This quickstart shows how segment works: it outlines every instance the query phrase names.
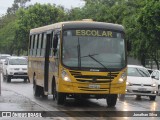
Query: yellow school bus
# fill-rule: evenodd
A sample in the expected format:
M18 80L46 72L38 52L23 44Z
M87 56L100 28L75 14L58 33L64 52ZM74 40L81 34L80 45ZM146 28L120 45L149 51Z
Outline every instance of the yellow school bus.
M126 50L126 43L125 38L124 27L121 25L109 23L90 21L92 20L83 20L79 21L73 21L61 22L37 28L31 29L30 32L29 46L28 71L29 78L33 86L34 95L46 97L51 94L53 95L53 100L57 101L57 104L64 104L67 97L78 99L81 98L87 98L106 99L107 105L111 107L116 105L117 99L118 94L125 94L126 82L126 67L127 63Z

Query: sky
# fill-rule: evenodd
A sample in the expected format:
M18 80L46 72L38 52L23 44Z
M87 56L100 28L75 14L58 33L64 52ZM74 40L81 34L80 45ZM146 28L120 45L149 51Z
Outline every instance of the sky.
M38 3L45 4L49 3L52 4L61 5L68 9L75 7L82 7L84 4L83 0L31 0L31 2L26 3L30 5L31 3L32 5L36 3L37 2ZM0 0L0 16L5 14L7 10L8 7L12 7L12 5L14 1L15 0Z

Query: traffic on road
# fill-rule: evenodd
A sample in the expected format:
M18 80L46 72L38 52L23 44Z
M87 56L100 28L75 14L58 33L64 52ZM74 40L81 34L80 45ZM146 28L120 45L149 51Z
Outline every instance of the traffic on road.
M146 119L149 119L158 120L159 115L160 101L160 96L157 95L155 100L152 100L148 99L148 95L144 96L143 94L139 99L136 98L136 94L132 95L126 94L124 98L118 97L116 106L114 107L107 107L105 99L79 99L67 98L65 104L63 105L57 105L57 102L53 100L53 99L52 95L48 95L47 98L41 97L35 97L33 91L33 84L28 82L25 83L23 79L19 78L18 79L12 78L11 79L12 82L8 82L4 80L2 72L1 73L1 78L0 76L1 81L2 91L2 96L0 97L4 96L4 99L9 99L4 101L1 101L0 103L2 107L0 110L11 111L9 110L17 111L17 109L21 111L47 111L52 113L50 114L41 114L47 117L52 118L59 117L59 119L66 119L66 120L71 118L78 119L78 120L83 118L90 119L96 119L100 117L105 119L106 117L110 117L113 119L118 120L119 116L122 119L135 119L140 116L142 120L147 118L142 118L147 116L150 117ZM149 78L154 78L152 73L152 76ZM7 98L4 94L6 94L6 96L11 96ZM96 117L94 118L88 118L90 117ZM143 93L147 94L146 92Z

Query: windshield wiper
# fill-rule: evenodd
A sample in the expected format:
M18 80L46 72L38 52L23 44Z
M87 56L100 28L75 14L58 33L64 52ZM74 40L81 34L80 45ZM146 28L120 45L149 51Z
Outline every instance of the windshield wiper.
M90 55L83 56L80 58L88 57L98 55L100 54L88 54Z
M78 43L77 47L78 57L78 67L81 67L81 50L80 52L81 49L79 40L79 36L78 39Z
M102 66L108 71L108 68L96 59L93 57L95 55L91 55L89 54L88 56L98 63ZM87 57L86 55L85 57Z

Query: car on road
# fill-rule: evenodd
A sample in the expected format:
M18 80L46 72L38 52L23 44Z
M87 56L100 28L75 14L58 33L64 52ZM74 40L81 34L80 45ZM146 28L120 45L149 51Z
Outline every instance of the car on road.
M7 57L5 61L3 72L3 79L6 80L8 81L6 82L11 82L11 80L12 78L17 79L22 78L20 79L24 79L24 82L27 82L28 77L27 70L27 59L23 57L15 56L10 56L12 57Z
M151 79L150 74L146 68L142 66L134 65L128 65L128 72L126 86L127 84L126 89L126 94L135 95L136 95L138 99L139 98L142 96L149 96L150 100L155 100L156 98L156 81L153 79Z
M0 54L0 71L2 71L4 66L4 62L6 58L12 56L8 54Z
M151 78L155 80L156 82L156 90L158 95L160 95L160 70L154 70L151 75Z
M0 54L0 61L3 61L8 57L12 56L8 54Z

